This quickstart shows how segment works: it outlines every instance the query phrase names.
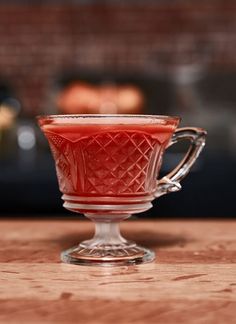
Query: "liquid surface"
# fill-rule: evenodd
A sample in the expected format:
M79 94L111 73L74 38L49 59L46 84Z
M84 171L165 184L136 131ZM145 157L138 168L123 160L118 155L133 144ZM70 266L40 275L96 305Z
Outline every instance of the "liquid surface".
M125 131L132 132L141 133L149 135L161 142L168 140L170 136L174 132L175 128L173 125L158 125L149 124L151 125L143 124L121 124L109 125L105 124L93 125L94 124L89 125L61 124L56 125L50 124L52 125L45 125L42 127L44 131L48 132L52 132L61 136L73 142L77 141L83 137L89 135L102 133L109 132L121 132Z

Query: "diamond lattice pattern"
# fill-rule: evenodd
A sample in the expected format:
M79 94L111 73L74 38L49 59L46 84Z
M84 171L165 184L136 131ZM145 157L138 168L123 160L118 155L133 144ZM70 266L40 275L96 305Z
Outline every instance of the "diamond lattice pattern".
M154 170L152 165L156 159L152 157L157 154L157 147L160 147L159 143L149 135L143 133L124 131L110 132L91 135L75 142L72 142L56 134L48 133L47 137L56 162L57 173L61 191L75 194L110 195L115 195L145 193L151 189L146 187L150 180L150 176L155 178L155 173L146 175L150 169Z
M148 168L151 160L151 156L154 152L155 145L158 142L150 136L142 133L133 132L129 132L113 132L95 135L82 140L81 142L83 155L84 155L86 177L85 175L85 192L102 195L107 194L128 194L143 193L147 191L146 184Z

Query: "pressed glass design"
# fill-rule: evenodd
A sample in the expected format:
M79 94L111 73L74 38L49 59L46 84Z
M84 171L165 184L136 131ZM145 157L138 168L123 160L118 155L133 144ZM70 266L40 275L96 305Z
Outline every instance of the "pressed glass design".
M180 180L186 175L205 144L206 131L198 128L177 128L179 121L179 117L131 115L54 115L39 117L39 123L49 143L55 162L60 191L63 193L64 207L75 212L82 213L95 222L95 234L92 239L82 242L77 246L61 253L62 261L75 264L94 265L112 265L135 264L154 260L154 253L148 249L139 246L134 242L129 242L122 237L119 230L119 222L131 216L131 214L145 211L152 207L151 202L157 197L169 192L181 190ZM161 179L157 180L165 149L182 138L190 140L190 147L185 157L177 167L168 175Z

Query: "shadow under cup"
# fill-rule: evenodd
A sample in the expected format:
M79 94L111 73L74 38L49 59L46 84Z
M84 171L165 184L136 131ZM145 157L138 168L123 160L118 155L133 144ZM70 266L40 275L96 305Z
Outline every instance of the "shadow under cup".
M177 129L179 122L179 117L134 115L53 115L38 117L39 125L47 138L55 161L57 174L60 190L63 194L64 207L75 212L80 212L95 222L95 236L90 240L82 242L76 247L62 252L62 260L69 263L87 265L113 265L136 264L154 260L154 252L127 241L119 234L119 222L134 213L140 213L152 207L151 201L155 198L169 192L178 191L181 187L179 181L185 176L197 158L205 143L205 130L195 128L187 128ZM157 181L163 155L166 148L182 139L188 139L191 143L189 150L180 164L167 176Z

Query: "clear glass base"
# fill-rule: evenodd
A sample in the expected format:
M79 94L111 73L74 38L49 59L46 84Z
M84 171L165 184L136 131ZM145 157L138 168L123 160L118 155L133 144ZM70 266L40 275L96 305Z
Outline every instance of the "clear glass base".
M127 241L121 236L119 228L119 223L115 222L105 223L98 222L96 225L95 236L90 240L85 241L76 246L61 253L61 260L66 263L90 266L88 265L97 266L112 266L117 265L117 266L137 264L149 262L153 261L155 257L155 253L148 249L138 246L135 242Z
M133 265L150 262L154 260L155 256L154 252L148 249L137 246L131 250L118 248L117 249L111 248L110 250L106 250L105 256L102 250L102 255L100 255L100 251L96 249L95 250L85 249L79 245L79 246L67 250L61 253L61 260L66 263L78 265L93 266L116 266ZM115 255L114 250L117 254Z

